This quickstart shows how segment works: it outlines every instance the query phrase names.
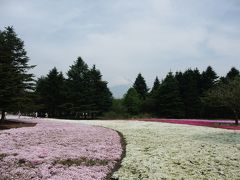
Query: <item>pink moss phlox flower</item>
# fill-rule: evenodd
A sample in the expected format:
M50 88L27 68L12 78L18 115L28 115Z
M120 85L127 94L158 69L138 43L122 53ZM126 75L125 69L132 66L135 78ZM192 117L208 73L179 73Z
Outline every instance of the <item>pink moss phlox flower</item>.
M116 162L120 160L122 152L121 140L117 132L110 129L77 123L51 122L44 120L38 120L24 119L24 121L39 123L34 127L30 127L6 130L0 131L0 174L2 179L54 179L58 180L63 179L103 179L110 173ZM61 163L66 161L68 165Z

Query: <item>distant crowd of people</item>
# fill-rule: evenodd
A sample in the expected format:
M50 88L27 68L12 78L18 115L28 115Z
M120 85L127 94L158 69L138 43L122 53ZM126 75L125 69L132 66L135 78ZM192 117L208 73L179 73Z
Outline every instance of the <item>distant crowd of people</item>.
M40 112L42 113L34 112L30 114L26 114L29 116L32 116L34 118L40 118L38 117L43 118L48 118L48 113L46 113L48 112L44 113ZM22 115L21 111L19 111L18 114L18 118L20 119Z

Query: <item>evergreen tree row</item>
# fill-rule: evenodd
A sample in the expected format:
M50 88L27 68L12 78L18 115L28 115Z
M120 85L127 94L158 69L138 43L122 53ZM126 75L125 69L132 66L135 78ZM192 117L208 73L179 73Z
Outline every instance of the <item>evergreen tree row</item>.
M2 31L0 31L0 104L1 120L5 120L5 112L16 112L20 111L23 113L28 113L38 112L38 115L43 116L47 114L51 117L83 118L94 118L100 115L104 112L108 111L112 103L112 95L107 86L107 82L102 80L102 76L100 71L96 69L95 65L91 68L79 57L70 68L67 74L67 78L63 77L65 76L54 67L47 75L40 78L35 82L34 79L34 75L28 72L31 69L35 66L28 65L29 59L24 48L24 43L17 35L14 31L13 27L7 27Z
M112 103L112 95L107 86L107 82L103 81L100 71L96 69L95 65L90 69L80 56L70 68L67 74L67 78L65 79L62 73L55 68L50 71L46 77L41 77L37 82L36 90L37 100L37 104L41 105L38 110L41 112L48 112L51 117L86 118L93 118L97 115L100 115L108 110Z
M198 69L189 69L184 72L177 72L174 74L171 72L160 82L157 76L155 80L154 84L150 92L144 79L139 73L132 87L128 91L124 97L123 101L123 105L127 113L131 115L137 115L145 113L150 114L152 118L152 116L165 118L233 118L233 113L228 107L224 106L212 106L210 102L204 101L204 97L206 96L207 92L216 87L222 84L226 84L231 81L235 78L240 76L239 72L236 68L232 68L227 74L226 77L218 77L215 71L209 66L206 70L200 73Z
M12 27L7 27L4 31L0 31L0 102L1 120L4 120L5 111L15 112L19 111L26 112L38 112L44 116L46 112L51 117L84 118L93 118L97 115L102 115L106 112L112 116L119 117L119 115L123 115L122 117L136 116L147 113L151 116L169 118L233 118L238 119L240 112L239 104L240 90L240 73L236 68L232 68L225 77L218 77L214 70L210 66L204 71L200 73L198 69L189 69L184 72L169 73L161 82L157 77L150 91L141 73L138 75L133 85L128 91L123 99L119 100L113 100L112 95L107 86L107 82L103 81L101 73L95 66L91 68L79 57L70 68L65 79L63 74L54 68L45 76L38 79L36 83L33 81L34 76L28 71L35 67L28 64L29 59L24 48L24 43L17 35Z

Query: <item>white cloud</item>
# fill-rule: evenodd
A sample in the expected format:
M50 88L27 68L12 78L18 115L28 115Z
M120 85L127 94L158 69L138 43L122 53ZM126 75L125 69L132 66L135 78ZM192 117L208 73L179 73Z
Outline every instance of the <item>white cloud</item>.
M208 44L207 44L210 49L214 50L217 55L227 58L225 59L239 59L240 57L240 50L239 52L240 44L240 33L239 31L240 25L238 24L234 25L220 25L216 26L217 28L217 30L210 34Z
M95 63L101 71L105 80L109 81L110 86L122 84L128 84L135 79L137 73L141 72L149 83L149 87L157 74L161 80L169 70L184 70L189 67L198 67L202 70L211 64L220 74L226 73L226 68L233 66L240 66L239 58L240 54L238 50L240 46L239 19L240 12L235 0L212 0L211 2L207 0L200 1L194 0L133 0L101 0L97 1L75 0L64 1L60 0L51 1L45 0L41 1L35 0L30 1L26 0L19 1L15 0L10 1L4 0L0 0L0 25L1 29L5 26L10 25L14 25L16 31L25 42L28 53L31 59L31 63L38 65L34 71L38 76L46 74L53 65L65 72L78 56L82 56L85 61L91 66ZM225 66L226 60L228 61L228 66Z
M240 46L240 42L239 39L233 39L231 40L227 38L221 37L217 36L219 37L212 37L209 42L208 45L209 47L213 49L220 55L224 55L226 57L237 58L238 60L240 56L240 52L239 50Z

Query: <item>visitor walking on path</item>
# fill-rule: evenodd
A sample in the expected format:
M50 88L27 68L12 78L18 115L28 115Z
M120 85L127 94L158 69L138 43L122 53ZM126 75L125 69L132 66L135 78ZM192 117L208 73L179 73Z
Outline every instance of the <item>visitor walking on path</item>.
M21 116L21 112L19 110L18 114L18 118L19 120Z
M38 112L35 112L35 118L38 118Z

